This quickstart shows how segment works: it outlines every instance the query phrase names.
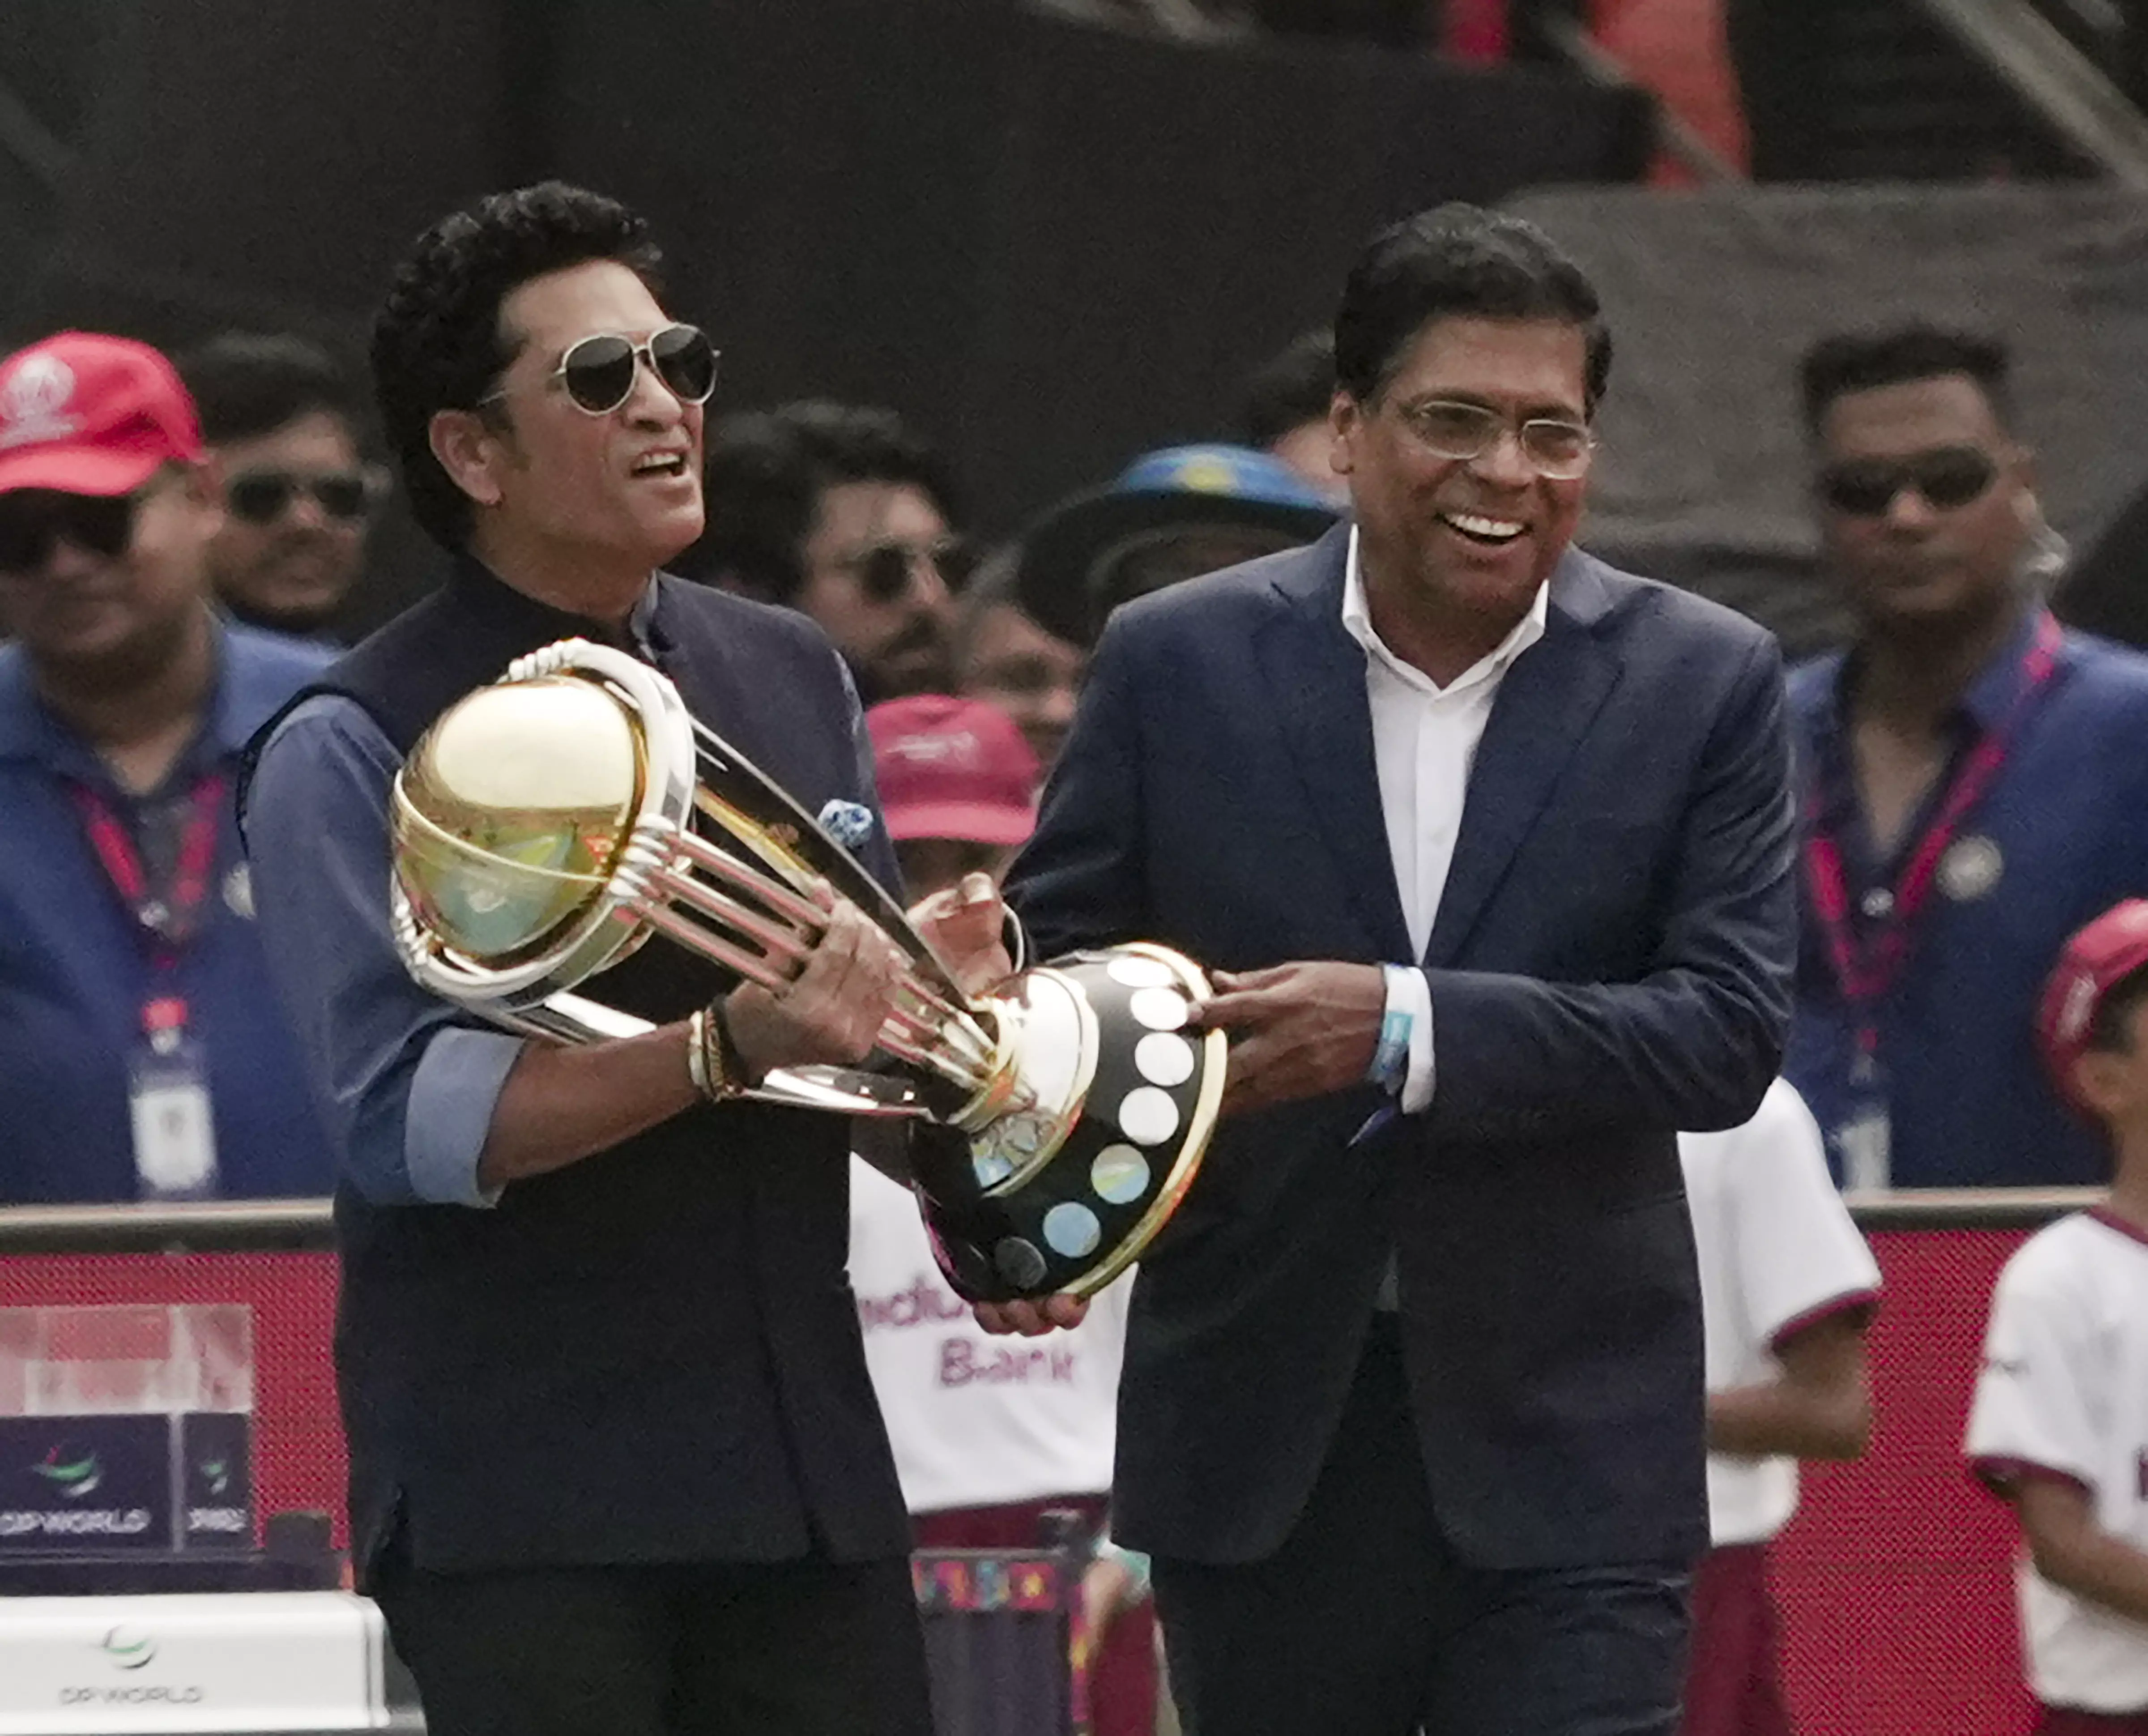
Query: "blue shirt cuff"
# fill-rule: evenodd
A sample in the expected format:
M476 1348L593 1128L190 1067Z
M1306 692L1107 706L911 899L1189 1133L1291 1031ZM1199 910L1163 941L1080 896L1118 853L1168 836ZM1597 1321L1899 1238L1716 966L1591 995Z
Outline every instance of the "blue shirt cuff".
M451 1026L434 1034L413 1073L405 1114L404 1162L413 1192L422 1202L484 1207L496 1204L502 1190L481 1187L477 1171L500 1091L526 1040L511 1034Z

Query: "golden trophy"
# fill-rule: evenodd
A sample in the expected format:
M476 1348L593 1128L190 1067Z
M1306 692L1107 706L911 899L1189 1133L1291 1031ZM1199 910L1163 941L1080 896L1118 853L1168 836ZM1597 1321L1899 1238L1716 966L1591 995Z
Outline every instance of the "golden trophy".
M734 977L779 987L811 949L826 918L812 892L824 881L886 932L908 965L867 1068L801 1067L771 1072L749 1096L795 1107L932 1121L948 1136L916 1141L913 1185L948 1280L972 1300L1094 1292L1126 1268L1161 1229L1192 1183L1216 1122L1227 1063L1225 1036L1187 1028L1210 987L1200 967L1169 948L1141 943L1074 954L1016 972L984 996L967 996L900 906L821 824L721 738L694 720L668 678L622 651L570 639L518 660L499 682L464 696L434 722L398 775L392 801L394 936L408 969L428 989L508 1029L557 1041L586 1042L637 1034L652 1026L600 1001L602 972L656 935L711 963L711 998Z

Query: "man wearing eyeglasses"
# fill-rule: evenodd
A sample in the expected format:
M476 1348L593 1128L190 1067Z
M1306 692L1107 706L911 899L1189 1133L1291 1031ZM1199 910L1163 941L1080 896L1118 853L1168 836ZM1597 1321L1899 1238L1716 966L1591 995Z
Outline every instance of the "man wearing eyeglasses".
M228 798L242 748L253 730L324 666L323 653L223 621L211 607L204 560L220 521L218 489L188 396L168 360L146 345L101 334L67 332L0 360L0 1204L322 1195L334 1167L268 977Z
M955 599L971 569L951 479L941 458L889 409L813 401L725 419L711 433L708 467L709 532L687 558L687 570L743 595L797 609L816 621L841 651L867 703L951 688Z
M351 387L335 362L315 344L295 335L229 333L183 353L176 361L201 414L203 435L223 480L225 519L209 550L212 580L223 605L242 622L301 637L326 640L364 564L366 528L388 485L384 472L360 460Z
M2026 1037L2040 986L2068 935L2115 902L2148 888L2148 660L2060 629L2049 600L2065 555L2039 505L2034 459L2015 429L2006 351L1987 337L1918 324L1824 339L1804 359L1802 384L1824 559L1854 624L1852 645L1798 671L1791 690L1799 739L1805 912L1787 1072L1821 1122L1837 1178L1852 1188L2090 1183L2103 1178L2105 1159L2042 1075Z
M1744 1122L1774 1077L1787 1011L1793 912L1787 745L1778 654L1753 623L1685 594L1615 571L1574 549L1611 348L1594 288L1544 235L1520 220L1448 206L1381 233L1352 270L1337 316L1330 444L1356 514L1311 545L1192 580L1122 606L1104 629L1073 729L1008 891L1040 953L1142 936L1163 940L1216 968L1204 1022L1232 1036L1223 1121L1185 1202L1142 1260L1122 1374L1114 1541L1149 1554L1174 1690L1192 1728L1242 1736L1669 1736L1677 1721L1690 1566L1706 1543L1701 1314L1675 1134ZM983 1309L989 1325L1036 1332L1067 1314Z
M777 1067L862 1057L891 1006L901 963L891 942L843 901L790 982L731 986L682 948L648 946L604 973L602 1000L655 1026L649 1034L570 1049L484 1027L407 976L388 931L390 787L432 720L522 654L578 635L658 664L691 710L815 811L836 800L877 821L858 701L835 650L809 621L660 571L702 530L702 420L718 365L709 337L665 310L646 226L611 199L554 182L490 198L434 225L400 264L374 330L373 366L383 425L419 521L455 559L449 583L363 644L279 723L261 750L244 807L268 949L340 1162L339 1377L350 1455L354 1555L440 1736L919 1736L930 1727L921 1639L907 1565L909 1531L844 1272L848 1220L846 1123L744 1099L739 1090ZM858 846L868 869L896 883L886 828L874 823Z

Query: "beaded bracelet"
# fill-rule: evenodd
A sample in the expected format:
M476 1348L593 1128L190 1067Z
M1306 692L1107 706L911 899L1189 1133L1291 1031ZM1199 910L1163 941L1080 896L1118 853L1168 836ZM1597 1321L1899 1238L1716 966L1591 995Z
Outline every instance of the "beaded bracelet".
M753 1085L730 1028L725 997L718 997L707 1009L706 1029L710 1055L710 1072L718 1081L719 1096L730 1098L746 1094Z
M688 1066L690 1077L696 1091L708 1101L720 1102L743 1095L744 1089L727 1036L719 1002L694 1013L688 1019L689 1033Z

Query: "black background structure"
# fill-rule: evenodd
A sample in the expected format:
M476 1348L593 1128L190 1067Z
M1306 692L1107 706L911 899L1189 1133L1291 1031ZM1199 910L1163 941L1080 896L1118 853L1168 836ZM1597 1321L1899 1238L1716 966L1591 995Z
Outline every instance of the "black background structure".
M1331 309L1350 257L1377 224L1450 197L1495 202L1524 187L1638 176L1649 144L1647 99L1532 68L1466 70L1368 45L1285 38L1196 45L1077 23L1002 0L788 0L778 6L686 0L285 0L273 8L142 0L107 12L53 243L0 278L0 317L13 342L67 324L99 325L176 344L231 324L308 330L354 358L392 263L424 223L476 193L555 173L615 193L654 218L672 257L675 311L708 326L725 352L719 404L761 407L809 393L894 404L951 450L986 529L1007 532L1056 496L1107 478L1141 449L1227 433L1244 374ZM429 568L407 529L393 528L366 613L384 612Z

